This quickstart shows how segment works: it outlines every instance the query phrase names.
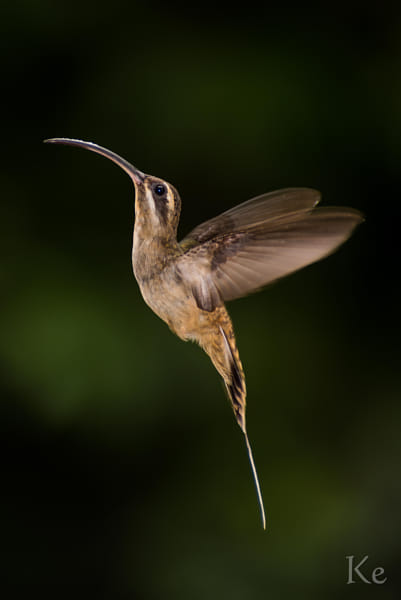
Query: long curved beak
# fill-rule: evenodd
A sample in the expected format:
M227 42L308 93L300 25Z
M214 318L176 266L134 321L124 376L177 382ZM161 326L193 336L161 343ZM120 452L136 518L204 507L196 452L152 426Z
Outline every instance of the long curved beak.
M146 175L140 171L122 157L107 149L92 142L89 142L76 139L64 138L53 138L44 140L44 143L59 144L81 147L99 154L111 160L124 170L128 174L135 184L142 184Z

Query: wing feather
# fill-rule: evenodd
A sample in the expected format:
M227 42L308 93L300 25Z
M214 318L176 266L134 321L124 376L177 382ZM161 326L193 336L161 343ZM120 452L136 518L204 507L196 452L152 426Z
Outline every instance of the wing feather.
M258 196L232 208L213 218L199 225L182 240L181 245L185 248L205 242L219 235L261 225L267 221L271 223L285 215L293 215L293 219L300 217L314 208L320 200L320 193L316 190L308 188L287 188Z
M333 207L313 209L319 198L318 192L304 188L293 188L258 197L236 207L196 228L183 240L182 247L184 252L180 260L181 266L194 287L199 286L199 277L208 282L212 304L208 302L209 311L221 301L232 300L253 292L330 254L351 235L352 231L364 219L360 212L349 208L339 208Z

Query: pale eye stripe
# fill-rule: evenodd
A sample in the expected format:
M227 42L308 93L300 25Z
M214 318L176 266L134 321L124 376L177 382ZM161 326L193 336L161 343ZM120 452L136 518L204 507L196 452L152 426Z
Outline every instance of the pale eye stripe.
M175 204L174 199L174 194L172 190L168 187L167 198L167 200L170 211L173 211L174 209Z
M149 210L149 215L152 220L152 221L156 222L156 218L155 203L153 196L153 194L151 188L146 189L146 199Z

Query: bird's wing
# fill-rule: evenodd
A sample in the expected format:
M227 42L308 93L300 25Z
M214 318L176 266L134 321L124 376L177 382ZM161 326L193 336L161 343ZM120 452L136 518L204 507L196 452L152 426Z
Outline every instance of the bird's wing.
M232 208L217 216L201 224L194 229L181 241L181 245L184 249L204 242L224 233L229 233L262 224L267 221L271 222L286 215L293 215L294 219L312 210L320 200L320 193L316 190L308 188L287 188L258 196Z
M327 256L349 237L354 229L363 219L362 214L353 209L332 207L313 210L319 196L313 190L290 189L260 197L238 206L199 226L183 240L182 245L184 252L179 261L179 268L190 283L199 306L211 311L221 301L227 301L247 295L272 282ZM227 226L226 216L232 223Z

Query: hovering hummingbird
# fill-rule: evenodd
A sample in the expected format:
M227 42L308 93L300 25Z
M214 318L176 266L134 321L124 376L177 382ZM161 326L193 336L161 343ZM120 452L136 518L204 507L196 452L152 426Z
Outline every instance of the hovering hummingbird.
M342 207L315 208L321 198L318 191L306 188L289 188L271 192L251 199L197 226L181 242L177 242L177 229L181 208L181 199L175 187L160 178L143 173L117 154L92 142L66 138L51 138L44 143L62 144L80 147L97 153L113 161L129 175L135 186L135 219L132 254L133 270L145 302L170 328L180 339L195 341L205 350L224 382L238 424L243 432L254 479L264 530L266 526L264 506L257 473L247 433L245 416L246 390L244 373L236 344L232 323L224 303L251 293L330 254L349 237L356 226L364 220L362 214L354 209Z

